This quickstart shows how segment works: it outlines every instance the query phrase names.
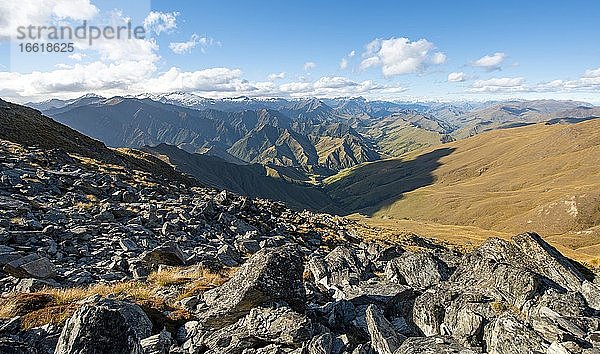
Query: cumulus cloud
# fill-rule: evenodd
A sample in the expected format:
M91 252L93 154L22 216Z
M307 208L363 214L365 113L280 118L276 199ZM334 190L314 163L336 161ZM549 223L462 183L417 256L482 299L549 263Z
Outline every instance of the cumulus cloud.
M305 71L309 71L315 68L316 67L316 63L312 62L313 61L309 61L304 63L303 67Z
M285 72L281 72L279 73L272 73L268 75L267 79L270 81L274 81L280 79L284 79L286 75L286 73Z
M77 20L81 20L93 18L98 12L98 9L94 5L90 3L90 0L69 0L67 1L56 1L53 9L53 13L60 19L65 19L69 18Z
M506 57L506 53L498 52L491 55L486 55L472 62L471 65L475 67L480 67L486 70L486 71L490 71L501 70L501 65Z
M149 32L153 32L157 35L159 35L163 32L169 32L177 27L176 18L179 14L178 12L174 12L166 13L168 12L151 11L148 15L143 22L144 28Z
M18 1L0 1L0 40L6 40L13 38L17 35L16 28L20 26L27 26L31 25L38 26L46 25L64 20L87 20L91 19L98 14L98 8L88 0L22 0Z
M191 50L198 46L199 46L202 53L206 53L206 48L215 44L220 44L212 38L202 37L194 33L187 42L170 42L169 47L173 53L178 54L183 54L191 52Z
M513 92L532 93L564 93L568 92L575 93L597 93L600 88L600 68L596 69L590 69L585 71L580 78L572 80L567 80L559 79L531 84L527 84L523 77L507 78L494 78L486 80L478 80L473 83L467 92L474 93L509 93Z
M242 71L238 69L234 69L222 67L205 69L196 71L181 71L179 68L173 67L166 72L155 77L150 78L144 82L136 85L135 90L150 90L154 92L180 91L214 91L223 92L238 91L247 88L247 82L241 79Z
M357 82L345 77L335 76L324 76L313 82L293 82L280 85L277 89L280 95L292 97L331 97L355 95L377 95L377 97L382 97L386 95L393 95L407 90L401 86L396 84L382 85L371 80Z
M600 67L595 69L587 69L580 78L573 80L559 80L561 79L540 83L534 87L535 90L541 92L570 92L574 91L591 92L596 93L600 88Z
M450 72L452 73L448 74L447 81L450 82L463 82L467 80L467 75L463 72Z
M342 58L339 64L339 68L343 70L347 69L348 65L348 60L346 58Z
M498 92L513 92L526 91L529 89L525 85L525 79L522 77L508 78L510 77L505 77L501 78L493 78L485 80L476 80L472 85L470 91L473 92L487 92L491 93Z
M424 39L412 42L407 38L392 38L388 39L376 39L368 43L363 54L363 59L360 65L360 69L366 69L371 67L382 66L382 72L384 76L392 76L420 72L432 65L438 65L444 63L446 59L446 55L436 50L434 44Z
M600 77L600 68L595 68L597 69L589 69L584 72L583 77L584 78L595 78Z
M347 54L346 57L345 57L340 60L339 67L342 70L344 70L348 68L349 62L348 58L353 58L356 54L357 53L353 50Z

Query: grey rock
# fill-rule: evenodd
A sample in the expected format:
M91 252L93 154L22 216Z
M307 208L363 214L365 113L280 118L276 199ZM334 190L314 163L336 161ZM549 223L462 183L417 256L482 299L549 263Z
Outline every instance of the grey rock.
M313 337L308 344L307 353L310 354L329 354L332 352L333 342L333 336L329 333L326 333Z
M516 247L528 261L528 266L534 271L547 277L561 286L572 291L580 291L582 283L587 278L576 268L572 262L565 257L553 247L542 239L537 233L524 233L512 238L512 242Z
M132 240L128 238L123 239L119 240L119 244L122 249L127 252L137 251L139 249L136 243Z
M386 276L390 281L411 286L415 288L427 288L446 280L450 277L450 272L448 268L445 264L430 253L422 252L420 253L406 252L399 257L395 258L388 262L385 271Z
M146 315L137 305L127 302L106 299L94 304L85 304L65 323L54 354L112 353L116 354L121 353L144 353L139 340L147 337L151 334L152 324Z
M550 343L545 342L531 327L519 320L513 315L507 313L497 318L494 322L487 325L485 331L485 340L488 353L493 354L515 354L522 353L525 347L530 352L545 352Z
M170 332L163 330L158 334L145 338L140 341L140 344L145 354L168 354L172 341Z
M368 279L369 275L367 268L361 260L357 257L356 252L349 248L344 246L338 246L322 259L315 258L311 258L308 264L308 268L318 284L323 285L326 289L339 288L349 285L356 285L362 280Z
M279 307L261 307L253 308L246 316L235 323L220 329L211 334L203 341L203 345L207 347L215 353L238 353L246 349L259 347L261 343L268 343L290 347L300 347L302 343L309 341L313 334L312 325L311 321L306 317L297 313L285 306Z
M217 257L222 264L228 267L234 267L239 265L240 257L238 252L231 245L225 244L218 249Z
M186 260L185 256L177 243L172 241L170 241L160 246L155 248L151 251L142 256L143 261L150 265L154 265L154 266L162 264L171 266L175 266L184 265Z
M0 249L0 267L4 267L6 264L16 260L23 257L22 256L19 252L13 251L15 250L2 252L1 251Z
M204 293L203 297L209 308L207 312L202 314L203 318L214 325L221 326L231 323L244 316L253 308L268 301L281 300L286 302L294 309L300 312L304 311L306 298L302 281L303 267L303 258L297 247L292 245L262 250L253 255L236 273L234 277L221 286Z
M401 342L407 338L402 335L398 334L394 331L393 327L378 308L374 305L368 305L366 312L366 321L371 341L371 345L375 351L381 354L392 354L401 346Z
M450 337L434 336L436 337L428 337L424 338L420 337L412 337L405 340L395 353L396 354L471 354L475 354L481 352L470 348L465 348Z
M167 236L180 230L179 229L179 228L175 223L171 222L165 222L162 227L161 231L164 236Z
M33 278L22 278L19 282L15 288L15 291L20 292L26 293L31 292L36 292L46 288L55 288L60 287L59 283L51 279L46 280Z
M50 278L56 276L56 268L47 257L41 257L36 254L31 254L12 261L4 265L3 271L18 278Z

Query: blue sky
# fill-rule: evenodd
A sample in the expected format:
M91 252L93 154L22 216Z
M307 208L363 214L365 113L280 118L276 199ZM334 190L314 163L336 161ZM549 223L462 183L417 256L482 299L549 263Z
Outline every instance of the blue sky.
M415 2L381 1L374 3L359 1L259 1L157 1L71 0L44 0L45 12L38 9L40 1L23 0L18 11L10 11L10 4L0 0L0 23L78 24L84 19L97 25L130 18L135 25L145 25L150 36L140 41L106 41L91 47L76 43L76 53L39 55L18 52L9 26L0 32L0 96L22 101L52 97L73 97L89 91L109 95L181 90L211 97L237 96L241 95L298 97L313 96L353 96L405 100L476 100L514 98L543 98L576 99L600 103L600 28L597 24L600 3L589 1L423 1Z

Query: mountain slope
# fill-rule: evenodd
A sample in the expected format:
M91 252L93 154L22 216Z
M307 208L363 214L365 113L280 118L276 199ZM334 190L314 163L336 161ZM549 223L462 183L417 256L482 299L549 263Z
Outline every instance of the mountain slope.
M0 100L0 139L26 146L35 146L47 150L58 149L69 154L83 158L92 159L91 163L114 164L130 170L136 169L172 181L182 182L191 185L198 185L197 181L182 175L160 160L138 151L122 150L115 150L107 148L102 142L95 140L78 132L43 115L39 111L26 107L10 103Z
M267 176L270 172L267 167L256 164L248 165L239 165L227 162L217 157L198 154L191 154L175 147L163 144L153 147L145 147L144 150L157 156L161 156L179 170L196 178L204 184L214 188L225 189L243 195L268 199L283 201L290 206L300 209L307 208L314 210L332 209L331 200L320 188L288 181L282 178L278 178Z
M350 212L362 212L378 217L407 218L420 221L454 225L464 225L505 232L516 232L527 229L550 235L579 234L577 241L568 240L570 248L588 247L597 243L594 239L599 236L597 225L600 225L600 127L600 118L571 125L557 125L537 124L532 126L488 132L465 140L449 143L443 148L432 148L409 154L400 159L384 160L354 167L326 180L328 190L335 200Z

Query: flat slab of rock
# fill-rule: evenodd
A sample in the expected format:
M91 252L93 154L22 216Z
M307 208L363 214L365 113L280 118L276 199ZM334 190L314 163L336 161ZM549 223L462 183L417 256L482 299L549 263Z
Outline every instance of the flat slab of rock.
M162 264L172 266L176 266L185 265L185 256L179 246L174 242L168 242L155 248L151 251L146 253L142 256L143 261L150 265L158 265Z
M42 279L56 277L56 268L47 257L41 257L36 254L31 254L6 263L3 268L3 271L8 274L18 278L40 278Z

